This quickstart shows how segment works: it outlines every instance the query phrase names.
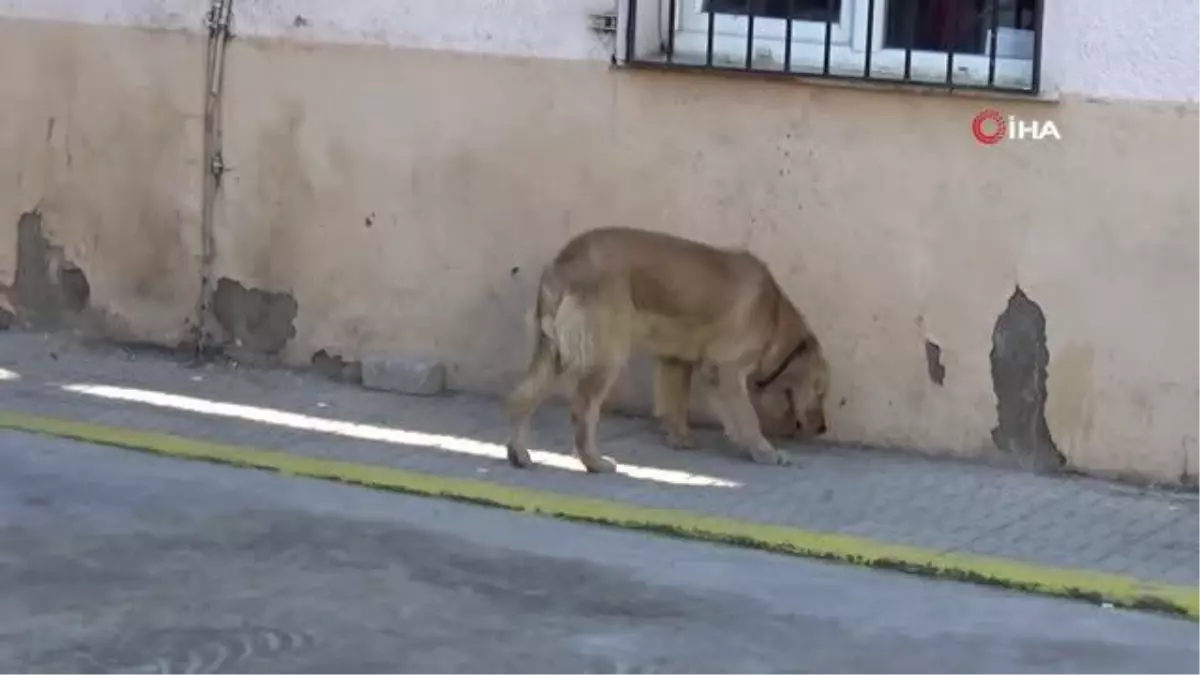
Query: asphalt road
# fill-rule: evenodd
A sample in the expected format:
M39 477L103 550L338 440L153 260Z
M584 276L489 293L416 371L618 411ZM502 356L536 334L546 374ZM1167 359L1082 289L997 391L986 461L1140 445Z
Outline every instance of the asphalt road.
M1197 625L1186 621L964 585L574 524L487 509L0 431L0 672L882 672L1197 672Z

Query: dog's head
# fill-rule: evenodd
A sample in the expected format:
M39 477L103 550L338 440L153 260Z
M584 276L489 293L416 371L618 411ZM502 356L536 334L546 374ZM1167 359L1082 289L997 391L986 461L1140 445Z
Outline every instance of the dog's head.
M760 374L754 383L757 394L754 398L763 432L772 436L805 438L823 435L828 429L825 413L825 403L830 381L830 368L815 338L809 337L800 343L780 366L777 374L770 373Z

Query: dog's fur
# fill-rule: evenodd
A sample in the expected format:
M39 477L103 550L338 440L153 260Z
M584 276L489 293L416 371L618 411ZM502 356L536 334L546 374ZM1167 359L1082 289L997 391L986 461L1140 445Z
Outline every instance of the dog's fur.
M760 418L771 420L775 433L814 435L826 432L824 404L830 373L818 339L762 261L747 251L717 248L675 236L630 228L603 228L586 232L569 241L541 274L534 313L536 334L533 357L527 373L508 398L512 429L507 454L514 467L531 466L527 443L529 420L537 406L562 382L571 387L570 404L576 454L589 472L612 472L617 465L598 451L595 432L602 405L633 349L655 356L655 415L662 423L672 446L689 447L688 411L693 371L699 373L710 395L709 402L729 437L758 463L785 464L789 462L764 436Z

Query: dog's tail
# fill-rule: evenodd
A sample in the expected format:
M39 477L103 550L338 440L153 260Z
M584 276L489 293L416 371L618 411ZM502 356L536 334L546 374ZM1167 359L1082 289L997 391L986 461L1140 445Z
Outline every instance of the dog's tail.
M541 323L542 333L553 346L556 352L560 370L566 371L579 370L586 370L593 359L593 349L592 338L598 327L590 325L592 321L583 299L574 293L564 293L553 314L544 317Z
M531 368L542 368L554 373L561 373L561 366L559 354L554 341L546 329L546 323L552 315L553 309L557 304L549 295L544 275L537 288L535 301L532 313L527 315L533 340L533 347L531 359Z
M557 372L584 371L590 367L596 354L593 339L604 328L596 323L603 318L598 316L594 302L589 303L590 295L586 289L573 288L567 289L557 280L547 274L540 283L534 312L536 331L534 350L534 359L552 358Z

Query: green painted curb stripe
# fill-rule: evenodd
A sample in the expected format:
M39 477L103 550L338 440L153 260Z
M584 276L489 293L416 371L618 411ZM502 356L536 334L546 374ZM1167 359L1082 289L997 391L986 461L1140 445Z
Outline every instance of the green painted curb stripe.
M170 456L266 470L424 496L437 497L584 522L654 532L682 538L723 543L762 550L982 584L1054 596L1073 598L1200 619L1200 588L1081 570L1052 567L987 556L944 552L912 546L884 543L859 537L703 515L681 510L640 507L608 500L572 496L475 480L424 474L381 466L312 458L282 452L193 440L178 436L0 411L0 428L30 432Z

